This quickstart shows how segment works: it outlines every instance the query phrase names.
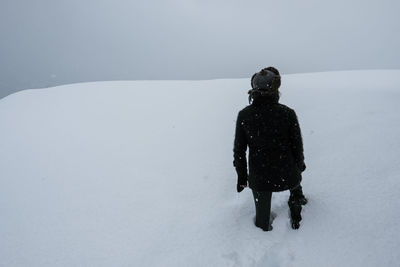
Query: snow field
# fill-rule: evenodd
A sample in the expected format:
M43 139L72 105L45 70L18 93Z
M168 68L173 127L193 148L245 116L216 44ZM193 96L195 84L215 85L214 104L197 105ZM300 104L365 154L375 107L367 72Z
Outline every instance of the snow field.
M400 132L400 70L373 70L283 75L281 102L296 110L303 133L307 169L303 176L303 189L310 202L303 208L303 220L298 231L290 229L287 204L288 192L273 194L272 211L277 214L272 232L265 232L253 226L254 206L250 189L237 194L232 152L236 115L247 103L248 79L197 81L130 81L75 84L46 89L22 91L0 100L0 218L0 266L326 266L398 266L400 246L399 220Z

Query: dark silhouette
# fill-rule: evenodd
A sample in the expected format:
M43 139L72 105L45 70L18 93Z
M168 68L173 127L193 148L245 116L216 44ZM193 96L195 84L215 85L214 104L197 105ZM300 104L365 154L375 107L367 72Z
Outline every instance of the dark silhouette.
M302 137L297 117L294 110L279 103L279 88L281 84L281 78L278 70L272 67L268 67L253 75L251 82L252 88L249 92L249 100L251 104L239 112L237 119L234 147L234 163L238 176L237 191L241 192L248 184L253 193L256 209L256 226L266 231L271 230L270 219L270 211L272 192L290 190L291 194L288 202L291 214L291 224L293 229L299 229L301 218L301 206L307 203L300 184L302 178L301 174L306 168L304 161ZM249 146L249 174L247 168L246 151Z

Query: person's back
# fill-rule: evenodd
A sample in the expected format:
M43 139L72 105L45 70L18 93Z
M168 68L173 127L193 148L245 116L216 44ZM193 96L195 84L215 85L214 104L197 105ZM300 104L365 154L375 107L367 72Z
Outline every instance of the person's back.
M303 163L302 152L298 148L302 148L301 141L301 137L296 129L297 121L296 116L293 110L281 104L271 101L259 103L254 103L240 111L238 117L238 123L237 136L235 144L236 149L245 147L247 144L249 148L249 175L248 179L250 188L255 188L259 191L272 191L274 192L286 190L296 186L300 183L301 175L300 168ZM236 151L239 156L240 151Z
M279 72L273 68L267 68L253 75L252 82L253 90L249 91L250 95L253 100L252 104L246 107L238 113L234 146L234 162L238 175L238 193L247 185L247 180L253 192L256 204L256 211L260 204L258 199L263 197L266 204L260 208L268 210L267 218L269 219L270 198L272 193L289 189L301 196L305 200L300 187L301 173L305 169L302 139L299 124L294 110L282 104L278 103L280 80ZM266 218L262 218L256 225L267 231L271 228L265 222ZM249 146L249 174L247 174L246 150ZM301 219L300 211L298 211L298 219L294 228L298 228L298 223ZM298 210L297 201L293 206ZM260 217L259 211L256 217ZM259 87L264 85L264 89Z

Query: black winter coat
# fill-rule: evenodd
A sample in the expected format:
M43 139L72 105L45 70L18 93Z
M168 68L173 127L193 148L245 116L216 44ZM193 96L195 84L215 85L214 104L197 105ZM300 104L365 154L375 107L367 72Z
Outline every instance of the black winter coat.
M238 184L241 185L247 184L248 179L250 189L258 191L268 191L277 192L293 188L300 184L301 180L301 172L305 169L302 138L300 129L296 114L292 109L284 105L279 104L277 100L268 99L253 103L239 112L237 119L234 147L234 163L238 176ZM249 148L249 175L247 175L247 164L246 155L247 145Z

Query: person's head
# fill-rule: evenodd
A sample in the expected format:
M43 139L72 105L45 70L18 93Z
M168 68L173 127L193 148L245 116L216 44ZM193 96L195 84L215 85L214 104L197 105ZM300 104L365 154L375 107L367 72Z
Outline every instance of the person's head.
M249 101L253 100L256 102L262 100L272 100L279 101L279 88L281 84L281 78L279 72L276 68L272 67L267 67L256 73L252 76L251 81L251 85L252 89L248 92L249 94Z

